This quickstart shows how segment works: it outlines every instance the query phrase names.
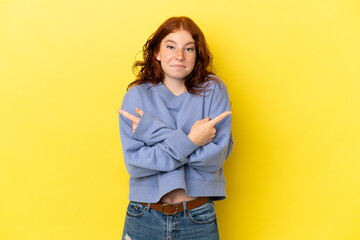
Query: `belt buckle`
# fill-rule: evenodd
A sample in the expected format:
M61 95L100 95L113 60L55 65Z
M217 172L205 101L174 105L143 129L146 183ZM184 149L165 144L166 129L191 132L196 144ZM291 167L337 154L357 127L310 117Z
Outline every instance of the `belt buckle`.
M164 203L166 204L162 204L161 208L161 212L167 215L173 215L177 213L178 213L179 208L178 210L178 204ZM172 213L166 213L163 211L163 207L165 206L175 206L176 207L176 211Z

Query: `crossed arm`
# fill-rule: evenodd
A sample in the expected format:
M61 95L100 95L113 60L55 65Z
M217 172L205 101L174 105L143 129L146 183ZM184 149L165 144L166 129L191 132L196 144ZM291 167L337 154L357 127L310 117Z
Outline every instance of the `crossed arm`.
M188 136L192 142L198 146L202 146L207 144L212 141L215 136L216 132L215 125L226 117L230 115L232 111L226 111L217 116L211 120L209 120L209 117L196 121L192 127ZM131 121L132 121L132 130L134 134L138 125L144 113L145 112L137 107L136 112L140 117L140 118L133 115L124 110L120 109L119 108L118 113L119 113Z
M193 125L187 137L193 143L196 145L195 152L191 151L190 155L186 157L187 161L184 161L183 164L187 163L189 165L202 171L215 172L221 168L225 160L229 154L232 148L232 137L230 134L230 139L222 139L223 142L218 142L216 143L212 142L216 134L215 125L231 114L231 111L225 111L209 121L209 117L196 121ZM140 117L131 114L124 110L120 109L117 111L132 122L132 128L133 138L142 141L148 145L155 145L156 147L161 146L160 142L165 141L170 137L171 138L175 131L155 117L150 114L145 112L138 108L136 108L136 112ZM144 136L144 132L152 132L151 136ZM154 126L155 130L148 129ZM138 127L143 128L137 131ZM226 151L225 156L224 155L224 151Z
M226 89L220 94L213 97L209 114L212 119L208 117L197 121L193 125L188 135L180 128L174 129L166 124L150 113L139 109L143 107L140 97L141 95L136 88L131 88L124 97L122 108L118 110L119 116L121 142L122 142L125 164L130 175L135 178L148 176L156 174L160 172L169 172L185 164L201 171L210 172L215 172L219 170L232 150L231 119L230 105Z

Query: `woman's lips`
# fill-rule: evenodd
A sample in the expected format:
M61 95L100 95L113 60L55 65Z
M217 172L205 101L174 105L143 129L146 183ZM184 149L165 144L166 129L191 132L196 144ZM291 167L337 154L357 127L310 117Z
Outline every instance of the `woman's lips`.
M185 66L183 65L172 65L172 67L177 68L185 68Z

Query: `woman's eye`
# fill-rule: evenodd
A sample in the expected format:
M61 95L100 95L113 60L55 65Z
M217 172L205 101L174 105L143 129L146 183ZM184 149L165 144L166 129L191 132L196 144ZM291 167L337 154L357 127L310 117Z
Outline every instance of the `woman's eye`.
M167 46L167 48L173 50L174 48L174 46Z
M186 48L186 51L190 52L196 50L193 48Z

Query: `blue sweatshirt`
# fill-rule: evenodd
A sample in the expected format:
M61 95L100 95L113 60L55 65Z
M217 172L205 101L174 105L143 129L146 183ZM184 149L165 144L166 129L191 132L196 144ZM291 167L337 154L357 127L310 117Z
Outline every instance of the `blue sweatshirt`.
M200 147L193 143L187 136L195 122L209 116L211 119L226 111L231 110L227 88L220 78L219 80L221 88L214 80L210 80L211 84L206 89L210 89L199 96L185 92L177 96L172 93L163 83L159 83L147 90L153 84L145 83L131 87L124 96L121 108L134 115L140 117L135 111L137 106L144 112L134 133L132 131L132 121L119 114L119 123L122 148L126 169L130 175L129 186L129 200L133 201L153 203L158 201L167 193L178 188L184 189L186 194L192 197L209 196L216 200L225 199L225 181L223 169L224 162L232 150L233 141L231 129L232 115L230 115L215 125L216 135L210 143Z

